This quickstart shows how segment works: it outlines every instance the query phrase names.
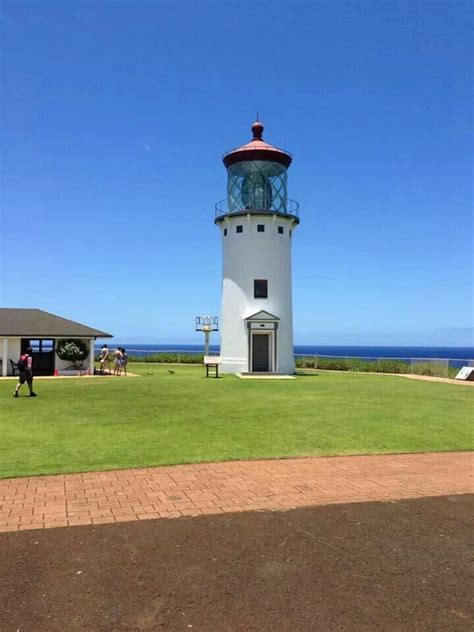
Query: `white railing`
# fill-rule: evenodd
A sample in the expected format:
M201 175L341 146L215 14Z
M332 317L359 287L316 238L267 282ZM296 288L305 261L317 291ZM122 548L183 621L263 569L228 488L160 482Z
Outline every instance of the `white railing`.
M412 374L445 377L449 377L449 369L458 369L462 366L474 366L474 359L448 358L424 358L402 357L381 357L367 356L363 357L349 356L341 356L317 354L312 355L306 354L295 354L295 360L298 368L338 370L336 365L340 364L340 370L358 371L357 363L364 364L359 370L366 372L373 365L374 372L412 373Z
M354 367L340 370L357 370L357 361L373 364L375 372L380 372L381 364L388 368L385 372L399 372L432 375L447 377L450 369L456 369L462 366L474 366L474 359L448 358L415 358L411 357L343 356L316 354L299 354L294 354L297 368L322 369L331 359L335 363L354 362ZM204 349L157 349L153 350L147 349L135 349L127 348L128 356L142 357L145 362L147 357L156 355L161 356L174 355L178 364L183 356L204 356ZM210 356L218 356L221 352L217 349L208 351ZM390 371L390 363L396 363L399 365L391 368L395 370ZM406 365L406 371L400 371L402 364ZM99 347L95 351L99 354Z

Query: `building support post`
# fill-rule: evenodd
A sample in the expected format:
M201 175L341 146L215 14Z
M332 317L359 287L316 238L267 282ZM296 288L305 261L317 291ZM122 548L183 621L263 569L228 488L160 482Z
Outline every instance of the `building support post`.
M4 338L3 341L3 347L2 368L2 377L7 377L8 371L8 338Z
M95 348L95 339L91 337L90 341L89 362L89 369L88 371L89 375L94 375L94 368Z

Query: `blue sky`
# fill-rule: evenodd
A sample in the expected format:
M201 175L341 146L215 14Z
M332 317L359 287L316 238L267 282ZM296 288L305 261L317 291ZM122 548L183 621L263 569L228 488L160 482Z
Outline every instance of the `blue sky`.
M187 343L202 341L193 331L195 315L220 311L221 257L219 232L213 223L214 203L226 195L226 173L220 158L224 152L249 140L256 109L265 125L265 139L294 153L289 175L289 195L301 204L301 222L293 241L293 275L295 342L301 344L471 344L472 319L472 122L471 7L469 2L407 2L3 2L2 86L1 261L0 303L12 307L38 307L113 332L121 341Z

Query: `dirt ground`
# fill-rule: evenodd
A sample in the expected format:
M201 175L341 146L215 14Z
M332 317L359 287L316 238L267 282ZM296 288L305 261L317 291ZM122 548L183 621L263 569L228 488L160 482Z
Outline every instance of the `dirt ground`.
M469 552L474 497L465 495L403 501L321 506L276 513L260 512L50 529L0 534L0 628L1 632L182 630L205 631L366 631L460 631L473 629L472 579Z

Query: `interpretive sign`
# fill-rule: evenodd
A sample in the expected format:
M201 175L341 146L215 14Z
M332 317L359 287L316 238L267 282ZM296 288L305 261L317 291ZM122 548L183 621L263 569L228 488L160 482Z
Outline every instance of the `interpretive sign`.
M214 377L218 379L218 375L220 360L220 356L206 356L205 354L204 359L204 363L206 367L206 377L209 377L209 372L210 368L213 368L215 372Z
M213 365L221 363L220 362L220 356L204 356L204 364L209 364Z
M461 369L455 377L455 379L469 381L474 381L474 367L463 366Z

